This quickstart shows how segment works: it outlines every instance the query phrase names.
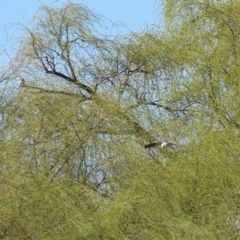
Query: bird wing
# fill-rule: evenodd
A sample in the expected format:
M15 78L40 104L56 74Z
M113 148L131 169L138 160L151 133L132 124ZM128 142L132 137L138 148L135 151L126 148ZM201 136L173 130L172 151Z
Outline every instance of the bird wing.
M166 146L168 147L169 145L169 147L173 146L177 146L178 144L170 142L167 142Z
M174 149L177 145L178 147L178 144L170 142L167 142L165 146L163 146L167 148L171 148Z
M147 145L143 146L146 148L149 148L157 146L161 146L162 142L157 142L155 143L151 143Z

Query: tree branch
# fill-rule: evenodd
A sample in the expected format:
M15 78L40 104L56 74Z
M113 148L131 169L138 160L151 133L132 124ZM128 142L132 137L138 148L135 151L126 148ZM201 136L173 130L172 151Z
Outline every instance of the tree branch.
M95 93L93 89L86 85L80 82L76 81L73 79L61 73L56 71L57 70L48 71L50 70L45 69L45 70L47 74L51 74L57 76L66 80L69 82L74 84L88 92L88 93L93 94Z

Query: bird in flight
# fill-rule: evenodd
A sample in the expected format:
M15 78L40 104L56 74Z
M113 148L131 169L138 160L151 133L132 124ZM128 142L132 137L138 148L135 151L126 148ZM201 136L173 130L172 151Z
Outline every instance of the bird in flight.
M18 78L17 79L18 83L20 87L25 87L26 85L26 83L24 79L20 77Z
M240 221L236 219L235 222L235 226L237 230L240 230Z
M177 145L178 147L178 144L170 142L164 141L166 142L159 142L151 143L147 145L143 146L146 148L148 148L160 146L162 148L170 148L174 149Z

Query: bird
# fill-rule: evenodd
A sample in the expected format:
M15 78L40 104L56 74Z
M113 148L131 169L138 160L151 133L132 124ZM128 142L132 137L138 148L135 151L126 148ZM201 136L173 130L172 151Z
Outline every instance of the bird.
M237 230L240 230L240 221L236 219L235 222L235 226Z
M20 77L18 77L17 80L20 87L25 87L26 85L26 83L24 79Z
M174 149L177 145L178 147L178 144L172 142L168 142L167 141L163 142L159 142L151 143L147 145L146 145L143 147L148 148L160 146L162 148L170 148Z

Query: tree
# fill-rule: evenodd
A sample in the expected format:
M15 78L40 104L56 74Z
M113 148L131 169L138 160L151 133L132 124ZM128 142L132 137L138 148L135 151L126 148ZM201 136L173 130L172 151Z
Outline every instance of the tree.
M238 17L240 9L235 2L216 1L168 1L165 5L165 28L162 32L157 28L138 34L114 37L102 34L103 19L83 5L69 3L60 8L42 7L37 13L31 26L24 26L21 46L14 60L20 65L15 74L23 76L28 84L1 101L6 105L1 131L1 187L2 195L0 236L5 239L190 239L219 239L220 235L226 240L239 236L233 223L238 214L239 155L238 150L238 59ZM176 150L144 149L145 144L167 138L183 145ZM234 93L235 101L231 101Z

